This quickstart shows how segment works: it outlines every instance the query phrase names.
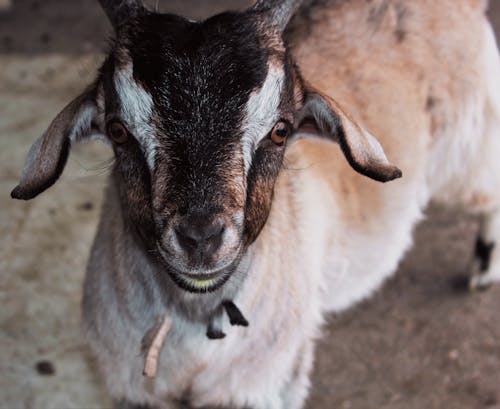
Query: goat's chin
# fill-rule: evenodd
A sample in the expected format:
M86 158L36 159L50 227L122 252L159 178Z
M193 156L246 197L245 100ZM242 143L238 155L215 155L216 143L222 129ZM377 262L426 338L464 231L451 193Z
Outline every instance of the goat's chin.
M235 255L228 261L219 266L212 268L203 268L199 267L194 269L190 269L181 263L176 262L175 257L171 256L158 244L160 259L172 281L183 290L192 293L210 293L215 291L222 287L228 280L237 267L239 259L239 251L235 252Z

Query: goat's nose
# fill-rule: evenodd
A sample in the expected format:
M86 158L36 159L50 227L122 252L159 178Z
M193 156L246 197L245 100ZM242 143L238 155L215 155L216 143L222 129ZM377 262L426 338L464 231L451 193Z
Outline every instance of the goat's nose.
M175 228L176 237L180 246L191 256L197 258L197 261L201 261L205 258L211 256L221 246L223 234L225 230L225 224L223 218L197 217L187 217L180 221Z

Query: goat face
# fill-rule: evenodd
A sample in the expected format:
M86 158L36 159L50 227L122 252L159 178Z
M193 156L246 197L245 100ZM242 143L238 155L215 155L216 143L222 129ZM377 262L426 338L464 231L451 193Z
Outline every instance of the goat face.
M244 13L224 13L200 23L174 16L149 13L136 1L118 2L102 0L103 4L116 28L117 38L95 84L66 107L31 149L20 184L13 192L13 197L27 199L32 198L55 182L63 169L71 143L90 135L93 130L106 135L114 150L116 159L113 181L117 184L126 221L132 225L150 250L155 250L174 281L189 292L209 291L220 287L229 277L247 248L255 239L266 222L271 206L274 184L281 168L287 136L306 116L314 119L322 133L339 141L348 159L356 170L380 180L387 180L399 176L397 168L389 165L378 143L347 116L336 103L305 87L281 39L281 33L294 7L293 1L276 2L272 8L263 1Z
M281 166L287 133L291 130L294 119L294 102L290 66L283 52L265 45L270 41L258 30L255 17L247 14L221 14L202 23L190 22L175 16L149 14L136 18L133 25L121 32L115 48L102 69L105 120L110 138L118 141L114 146L122 191L129 214L134 214L138 208L134 197L141 194L151 213L150 239L154 237L154 245L170 272L181 285L191 290L212 288L220 285L234 266L247 245L257 236L269 212L274 181ZM135 220L142 225L144 217L138 214ZM132 179L129 174L132 170L141 174ZM120 133L125 133L127 141L122 142Z

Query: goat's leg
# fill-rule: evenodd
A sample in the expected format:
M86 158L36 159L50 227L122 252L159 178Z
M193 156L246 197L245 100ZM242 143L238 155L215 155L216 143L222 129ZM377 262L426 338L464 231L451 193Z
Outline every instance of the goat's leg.
M498 160L498 155L500 148L499 134L500 130L500 93L499 88L500 60L494 34L491 27L487 27L486 32L484 60L484 66L485 70L483 75L487 85L487 98L484 113L485 124L483 138L481 139L477 165L474 169L477 173L476 182L480 188L481 193L480 197L488 198L489 206L479 210L481 216L479 234L476 246L475 270L479 272L470 277L470 289L484 289L496 282L500 282L500 168Z
M500 209L496 209L488 213L481 216L479 233L476 244L474 265L473 270L474 274L472 275L469 283L472 290L483 290L487 288L492 284L496 282L500 282Z

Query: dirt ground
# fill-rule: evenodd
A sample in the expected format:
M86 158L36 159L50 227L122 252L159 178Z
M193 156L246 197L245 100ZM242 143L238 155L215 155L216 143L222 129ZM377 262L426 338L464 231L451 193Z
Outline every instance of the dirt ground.
M93 144L77 148L60 183L32 203L13 202L8 196L21 170L22 162L30 144L56 112L75 95L93 75L105 47L109 27L95 0L14 0L11 8L0 12L0 210L0 409L26 409L106 408L111 407L78 331L79 305L84 265L94 233L111 152ZM427 218L416 230L414 247L405 258L395 276L375 296L340 316L330 316L317 351L309 409L474 409L479 408L500 409L500 288L493 288L483 293L469 294L458 285L467 272L478 225L474 219L450 210L431 208ZM238 8L248 1L210 0L166 0L159 3L161 9L198 17L229 7ZM492 20L500 33L500 0L490 0Z

